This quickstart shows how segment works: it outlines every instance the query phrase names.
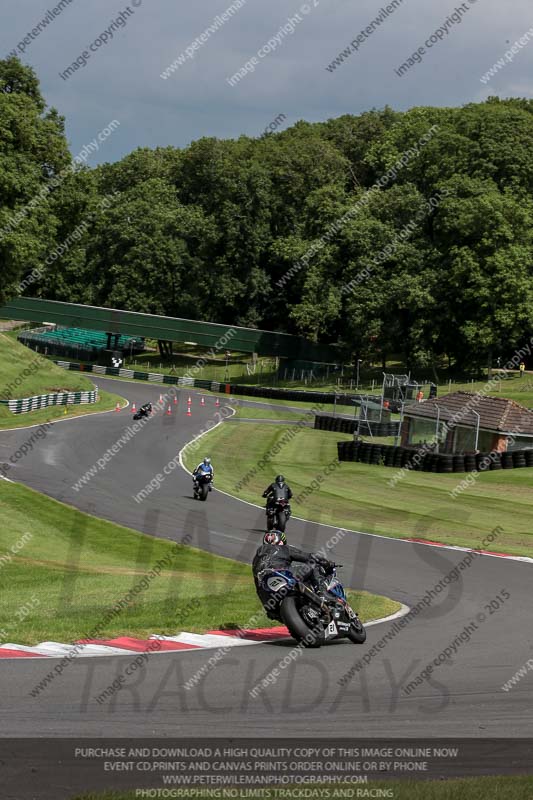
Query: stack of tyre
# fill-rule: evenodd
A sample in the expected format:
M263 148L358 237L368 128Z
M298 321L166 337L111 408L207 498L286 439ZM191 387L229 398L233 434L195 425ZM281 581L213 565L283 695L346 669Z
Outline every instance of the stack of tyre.
M447 454L435 453L425 447L420 449L389 445L383 445L359 440L355 442L341 442L337 443L339 461L353 461L369 464L411 469L417 471L440 473L463 473L468 472L533 467L533 449L499 453L487 453Z
M326 415L316 415L314 419L314 428L319 429L351 434L355 433L356 422L352 419L348 419Z

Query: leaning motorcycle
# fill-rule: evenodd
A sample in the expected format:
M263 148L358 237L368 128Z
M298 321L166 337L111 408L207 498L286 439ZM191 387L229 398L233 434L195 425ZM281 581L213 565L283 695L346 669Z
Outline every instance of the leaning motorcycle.
M139 420L143 418L151 415L152 411L152 406L150 403L144 405L139 408L137 412L133 416L133 420Z
M277 530L284 532L291 512L288 500L280 498L276 500L272 506L267 505L266 509L267 521L267 530Z
M210 485L212 481L212 477L211 473L205 473L194 476L196 482L193 490L194 492L194 498L203 501L207 499L208 494L210 490Z
M332 565L327 572L320 592L301 581L289 570L266 570L258 575L262 588L270 595L267 603L269 616L277 618L284 623L292 636L305 647L316 648L331 640L347 638L354 644L363 644L366 639L366 631L357 614L348 603L345 592L335 570L342 565Z

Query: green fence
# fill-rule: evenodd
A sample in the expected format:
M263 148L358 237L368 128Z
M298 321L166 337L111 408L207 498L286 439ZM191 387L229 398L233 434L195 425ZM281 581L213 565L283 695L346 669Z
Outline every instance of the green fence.
M271 399L281 399L293 401L304 401L313 404L346 405L350 406L361 400L361 394L345 394L252 386L199 379L189 376L174 376L100 365L88 365L58 360L53 363L67 370L92 372L97 374L186 387L196 388L229 394ZM380 400L379 396L375 398L376 402Z

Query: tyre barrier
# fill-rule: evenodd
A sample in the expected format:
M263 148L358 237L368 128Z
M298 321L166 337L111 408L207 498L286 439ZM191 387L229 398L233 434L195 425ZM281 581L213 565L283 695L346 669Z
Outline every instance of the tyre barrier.
M517 450L512 452L513 465L514 468L523 468L527 466L526 463L525 455L524 451Z
M352 419L347 419L339 417L334 417L327 415L315 415L314 420L314 428L316 429L332 431L343 433L352 434L356 432L356 421Z
M400 425L399 421L385 422L362 421L354 419L348 419L341 417L336 417L329 415L315 415L314 422L314 428L316 429L332 431L351 434L356 433L363 435L369 435L383 437L389 436L393 437L398 435Z
M379 444L358 440L359 441L337 442L338 461L350 461L396 468L444 474L485 471L529 467L533 467L533 449L507 452L455 454L443 454L435 453L425 448L416 448Z
M502 470L501 456L501 452L493 452L491 455L491 461L490 470ZM533 466L533 463L530 465Z
M503 452L501 456L502 469L512 469L514 466L513 460L513 456L512 452Z

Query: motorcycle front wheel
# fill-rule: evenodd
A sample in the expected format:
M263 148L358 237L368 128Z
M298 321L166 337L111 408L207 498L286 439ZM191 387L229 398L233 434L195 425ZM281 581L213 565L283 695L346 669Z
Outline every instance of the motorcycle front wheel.
M360 621L360 620L354 621L356 622L351 621L350 628L348 633L348 637L351 642L355 644L361 644L365 642L367 637L366 630Z
M318 622L315 628L308 626L302 617L299 611L294 597L287 597L281 602L280 613L281 617L287 628L293 637L307 648L319 648L325 641L324 629Z
M208 485L204 483L199 485L198 490L199 499L203 501L207 500L208 490Z

